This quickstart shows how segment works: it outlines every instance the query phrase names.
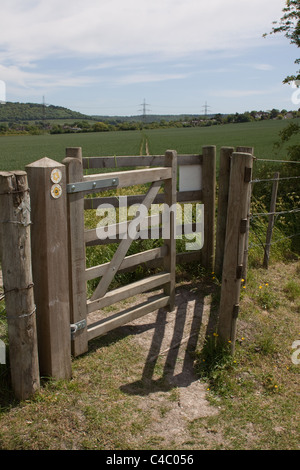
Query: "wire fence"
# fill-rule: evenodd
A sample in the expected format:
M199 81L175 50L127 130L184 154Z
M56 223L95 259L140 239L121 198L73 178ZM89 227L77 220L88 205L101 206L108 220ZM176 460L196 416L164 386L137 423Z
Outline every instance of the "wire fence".
M271 241L273 229L279 217L282 217L294 214L298 214L300 211L300 207L294 207L288 210L275 211L275 204L269 212L257 212L253 214L250 214L250 227L254 235L260 243L252 243L254 242L249 243L249 248L256 247L262 247L264 251L265 255L269 257L269 250L271 246L278 244L284 241L293 239L300 236L300 232L296 232L279 238L274 241ZM253 192L254 185L261 183L273 183L273 191L275 184L279 185L281 181L295 181L300 179L300 175L292 176L284 176L280 177L279 174L275 173L274 177L266 178L256 178L251 181ZM269 219L269 225L268 230L271 230L271 235L267 233L265 241L262 240L262 233L258 234L257 229L259 227L253 227L253 223L256 219L268 217ZM290 164L299 165L300 161L281 160L265 159L259 159L255 158L255 163L263 162L264 163ZM275 202L276 203L277 192L276 191Z
M263 159L261 159L255 158L255 163L258 162L276 163L291 164L300 164L300 161L281 160Z

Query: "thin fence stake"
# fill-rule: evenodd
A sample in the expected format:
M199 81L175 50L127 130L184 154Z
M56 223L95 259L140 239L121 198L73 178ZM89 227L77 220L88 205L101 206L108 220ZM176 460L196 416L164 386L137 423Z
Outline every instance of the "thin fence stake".
M269 221L266 238L266 244L264 252L263 268L268 269L269 265L270 251L272 237L275 219L276 202L278 190L279 180L279 172L274 173L274 180L272 189L272 193L270 207L270 212Z

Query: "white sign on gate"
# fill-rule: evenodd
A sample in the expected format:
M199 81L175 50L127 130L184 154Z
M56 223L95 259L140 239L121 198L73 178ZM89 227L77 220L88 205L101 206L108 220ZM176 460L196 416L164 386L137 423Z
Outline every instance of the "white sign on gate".
M0 341L0 364L6 364L6 348L5 344L1 339Z
M181 192L202 190L202 165L180 165L179 168L179 191Z

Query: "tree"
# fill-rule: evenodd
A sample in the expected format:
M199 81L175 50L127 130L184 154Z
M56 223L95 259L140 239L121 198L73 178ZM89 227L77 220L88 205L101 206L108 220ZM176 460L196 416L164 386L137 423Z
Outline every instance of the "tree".
M300 0L286 0L286 6L283 10L283 15L279 21L273 21L274 26L272 30L269 34L273 34L284 33L285 37L290 40L290 43L296 45L299 49L300 45ZM300 132L300 125L295 123L291 123L279 133L280 140L274 145L278 148ZM295 145L288 148L289 159L300 160L300 145ZM298 71L296 75L288 75L283 81L283 83L289 83L293 82L294 86L299 88L300 84L300 71ZM300 58L295 61L296 65L300 63ZM267 37L267 34L263 35Z
M269 34L284 33L285 37L289 39L291 43L297 45L295 46L300 47L300 0L286 0L286 6L283 10L283 15L279 21L273 21L274 26ZM298 71L296 75L287 76L283 81L283 83L290 83L297 80L300 80L300 71ZM300 59L296 59L295 64L300 64ZM262 36L267 36L267 33Z

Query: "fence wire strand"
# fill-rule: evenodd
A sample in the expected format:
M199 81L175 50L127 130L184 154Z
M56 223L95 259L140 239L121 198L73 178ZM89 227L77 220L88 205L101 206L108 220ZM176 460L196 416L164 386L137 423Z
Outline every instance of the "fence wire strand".
M300 236L300 232L296 234L294 234L290 236L283 237L268 244L270 245L274 245L279 243L282 241L294 238L295 237ZM258 244L250 243L249 248L256 247L262 247L265 251L265 243L262 242L258 236L257 233L254 232L255 236L259 239L260 243L261 244Z
M251 181L251 184L263 182L269 182L278 181L289 180L300 179L300 176L293 176L291 177L281 177L277 178L259 179L255 179Z
M296 208L298 209L294 209L287 211L276 212L262 213L251 214L250 218L252 219L264 216L277 216L275 217L282 215L288 214L299 213L300 212L300 208Z
M282 160L265 159L259 159L257 158L256 157L255 162L266 162L275 163L294 164L300 164L300 161L296 161Z

